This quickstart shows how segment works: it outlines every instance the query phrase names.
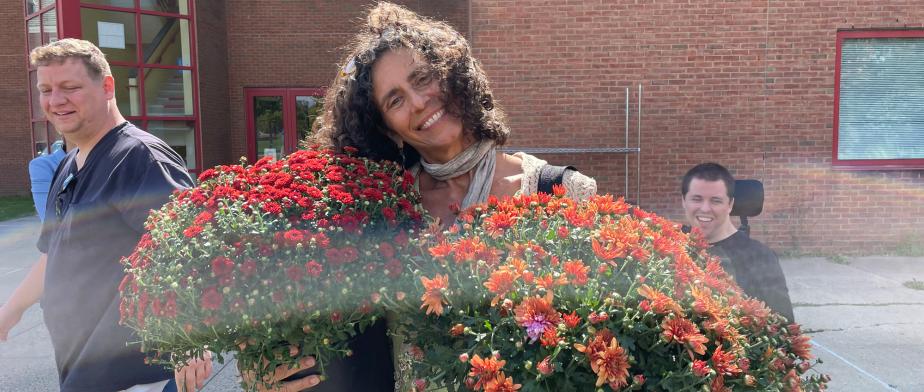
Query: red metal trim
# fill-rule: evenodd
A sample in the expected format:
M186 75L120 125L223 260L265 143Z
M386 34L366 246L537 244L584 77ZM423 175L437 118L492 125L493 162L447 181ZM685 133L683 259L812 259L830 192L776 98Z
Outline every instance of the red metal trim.
M901 170L924 169L924 159L894 159L872 160L838 160L839 120L840 80L841 76L842 46L845 39L880 38L924 38L924 30L860 30L838 31L836 35L836 45L834 99L833 137L832 162L832 169L848 171L877 170Z
M134 8L126 7L121 7L102 4L97 4L81 3L78 5L82 8L95 9L109 11L133 13L139 13L149 15L158 16L175 17L185 19L192 19L192 6L189 7L190 11L189 15L185 15L178 13L173 13L151 10L141 9L139 4L137 1Z
M80 10L80 2L73 0L57 0L59 35L60 38L82 38L82 30Z
M839 88L840 84L841 64L842 45L844 37L839 31L836 36L836 46L834 90L834 97L833 132L832 165L838 165L838 152L839 130L839 105L840 93Z
M162 69L185 70L193 70L193 67L189 66L168 65L156 64L140 64L136 62L116 61L109 61L110 66L137 67L142 67L152 69Z
M318 88L245 88L245 112L247 120L247 158L251 162L256 161L255 121L253 113L253 98L258 97L282 97L282 102L284 135L283 148L285 153L294 152L298 147L298 136L296 128L295 104L297 96L310 96L323 97L326 92L326 87Z
M203 166L203 151L201 131L201 124L200 109L197 59L198 51L196 28L194 4L194 0L187 1L189 21L189 37L190 53L189 64L191 69L193 90L193 103L194 129L194 138L196 153L196 162L193 169L201 169Z
M23 18L27 19L31 19L31 17L39 15L44 13L50 10L55 8L57 4L54 4L43 7L45 8L40 8L33 13L32 14L28 14L26 13L27 7L26 9L25 1L22 1L23 6L23 10L25 17Z
M264 91L269 89L253 88L244 88L245 100L245 113L247 128L246 138L247 144L247 160L252 163L256 161L255 121L253 113L254 108L253 101L256 96L272 96L268 93L264 93Z

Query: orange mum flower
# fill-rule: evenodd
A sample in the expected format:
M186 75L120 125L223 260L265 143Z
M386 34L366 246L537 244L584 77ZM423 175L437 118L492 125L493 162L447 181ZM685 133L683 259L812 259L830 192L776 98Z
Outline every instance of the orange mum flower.
M483 386L491 380L494 380L501 368L505 365L506 361L500 360L490 356L485 358L482 358L476 354L470 360L471 369L468 375L476 381L472 388L474 390L481 390Z
M492 300L491 306L494 306L512 289L517 277L514 272L506 268L503 267L498 270L492 272L490 278L483 284L490 292L496 295Z
M486 232L493 238L500 236L506 230L512 227L518 217L514 214L501 212L498 212L484 219L483 226Z
M448 287L448 275L438 275L431 279L424 277L420 278L423 285L426 290L420 301L424 301L420 308L427 307L426 314L434 313L438 315L441 315L443 311L443 304L449 304L443 297L442 290L447 289Z
M689 320L682 317L672 317L664 320L661 325L663 332L663 338L668 342L675 342L687 346L688 350L701 355L705 354L706 350L705 344L710 340L701 334L695 324ZM693 357L692 352L690 354L691 360Z
M710 392L731 392L731 390L725 385L724 380L724 376L720 375L713 379L713 380L710 384Z
M499 372L495 377L487 381L484 388L485 392L513 392L521 388L521 384L514 384L511 376L506 378L504 372Z
M691 294L694 299L693 310L697 313L713 320L717 320L727 317L728 309L721 306L714 298L711 291L705 287L695 286L691 288Z
M429 248L429 252L434 258L441 259L445 259L452 251L452 246L444 241L436 245Z
M790 324L787 328L788 333L791 334L787 338L790 344L790 350L800 358L806 360L812 359L810 337L801 334L801 327L797 324Z
M665 294L647 285L643 285L636 291L641 295L649 300L651 308L658 314L674 313L675 314L683 314L683 310L681 308L675 301Z
M609 330L604 329L597 332L594 337L586 346L579 344L575 344L575 349L580 352L584 353L587 357L590 363L592 371L599 376L595 385L599 387L606 383L614 390L619 390L628 385L629 370L628 356L616 339Z
M527 329L527 335L531 338L531 342L535 342L548 328L555 329L560 319L560 313L551 305L552 301L551 290L549 293L545 298L534 297L526 298L520 305L515 308L515 318L518 324Z
M770 311L763 302L756 299L743 297L738 295L730 295L728 298L728 305L734 310L738 310L741 314L739 320L742 326L749 328L753 331L757 331L764 328L770 315Z
M712 355L711 360L714 368L718 374L729 376L735 376L742 372L742 371L737 364L737 357L732 353L723 351L722 347L719 346Z
M581 286L585 285L588 280L587 274L589 270L589 267L585 265L581 260L571 260L563 263L563 268L565 272L572 280L576 285Z

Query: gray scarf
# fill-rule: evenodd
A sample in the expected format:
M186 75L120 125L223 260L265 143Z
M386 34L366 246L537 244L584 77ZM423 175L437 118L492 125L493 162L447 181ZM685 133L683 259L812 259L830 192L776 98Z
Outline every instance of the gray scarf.
M490 191L496 163L496 149L493 140L480 140L472 145L445 164L430 164L421 159L421 166L430 176L439 181L446 181L469 172L474 168L475 172L461 206L462 210L473 205L487 201Z

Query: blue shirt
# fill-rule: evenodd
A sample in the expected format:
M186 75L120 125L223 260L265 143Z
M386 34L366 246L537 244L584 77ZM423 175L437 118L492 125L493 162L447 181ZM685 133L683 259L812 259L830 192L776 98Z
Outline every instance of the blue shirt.
M53 176L58 166L67 154L63 150L59 149L53 153L37 157L30 161L29 166L29 171L31 183L31 190L35 208L41 221L44 221L47 197Z
M126 345L139 340L131 330L120 325L118 286L125 273L119 259L130 254L144 232L144 223L151 210L162 206L174 190L193 186L193 180L187 172L182 158L164 142L126 122L109 131L91 150L82 168L78 171L75 159L77 150L71 151L57 169L50 189L46 217L37 248L48 256L42 305L45 322L54 348L61 392L92 391L117 391L139 384L152 383L172 378L172 372L162 367L144 364L144 355L137 344Z

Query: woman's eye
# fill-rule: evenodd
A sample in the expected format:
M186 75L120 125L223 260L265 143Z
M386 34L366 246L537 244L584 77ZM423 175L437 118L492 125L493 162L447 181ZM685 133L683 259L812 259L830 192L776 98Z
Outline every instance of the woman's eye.
M389 101L388 106L389 109L393 109L398 107L403 101L403 98L399 97L395 97Z
M423 86L429 84L429 83L432 79L431 75L427 73L425 73L418 77L416 82L417 86Z

